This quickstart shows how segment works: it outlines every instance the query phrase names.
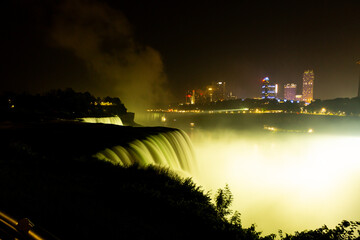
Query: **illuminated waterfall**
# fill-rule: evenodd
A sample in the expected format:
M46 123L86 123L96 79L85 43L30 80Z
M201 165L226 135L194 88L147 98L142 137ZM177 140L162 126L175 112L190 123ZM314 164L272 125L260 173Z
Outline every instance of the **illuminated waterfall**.
M121 118L117 116L113 117L95 117L81 118L80 120L87 123L96 123L111 124L124 126L123 125Z
M181 130L173 130L175 131L164 132L149 136L143 139L134 140L125 146L114 146L101 151L95 154L94 156L99 159L111 162L116 165L127 166L137 163L141 166L154 165L165 167L178 172L185 172L189 173L195 171L194 160L194 153L192 144L187 134Z

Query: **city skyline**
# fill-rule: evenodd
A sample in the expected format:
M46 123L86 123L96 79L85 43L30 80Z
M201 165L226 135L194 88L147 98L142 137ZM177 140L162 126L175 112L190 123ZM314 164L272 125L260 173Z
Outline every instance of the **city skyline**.
M355 23L360 21L360 15L356 12L360 7L360 1L294 1L290 3L285 1L230 1L223 3L205 1L173 3L137 0L133 1L89 1L85 0L69 1L19 1L5 3L4 40L2 45L4 73L2 91L16 91L43 92L50 89L70 87L79 91L88 91L100 96L112 96L121 98L132 109L140 105L183 101L185 92L189 89L196 89L213 82L225 82L231 87L233 95L245 98L260 97L259 89L262 79L267 76L283 87L287 83L294 83L301 87L303 69L313 69L316 74L316 83L315 98L326 99L341 97L354 97L358 95L359 67L356 63L360 56L360 27Z
M278 83L272 79L272 84L270 84L270 78L266 77L261 80L262 84L260 90L262 99L272 99L300 101L310 103L316 99L314 96L314 79L315 79L313 70L306 70L303 72L301 88L299 90L296 83L287 83L283 85L283 88L280 88ZM217 82L207 86L205 88L203 87L196 89L188 90L185 96L185 103L190 104L221 101L230 100L240 98L244 99L244 97L240 96L233 95L232 88L226 88L226 82ZM213 97L214 92L216 97L214 99ZM359 90L360 88L360 79L359 81ZM259 97L252 97L256 99ZM284 94L280 94L281 91ZM297 94L301 92L301 94Z

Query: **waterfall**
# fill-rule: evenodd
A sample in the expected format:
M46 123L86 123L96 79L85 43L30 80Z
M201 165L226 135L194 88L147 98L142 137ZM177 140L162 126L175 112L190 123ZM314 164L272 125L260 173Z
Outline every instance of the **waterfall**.
M190 173L196 170L194 163L194 153L192 144L187 134L181 130L171 130L173 131L163 132L148 136L143 139L138 139L131 142L124 146L119 145L108 148L99 152L94 155L98 159L111 162L116 165L127 166L136 163L141 166L154 165L169 168L173 171Z
M96 123L111 124L124 126L123 125L121 118L117 116L113 117L94 117L80 118L81 121L88 123Z

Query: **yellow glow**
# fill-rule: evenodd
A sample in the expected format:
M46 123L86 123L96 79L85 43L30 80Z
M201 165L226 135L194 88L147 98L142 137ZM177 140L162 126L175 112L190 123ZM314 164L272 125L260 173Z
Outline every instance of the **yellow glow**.
M358 219L360 215L360 194L357 190L360 186L360 165L357 148L360 144L360 137L319 136L312 134L267 134L254 136L242 133L220 131L214 132L201 132L200 130L192 135L195 150L197 155L198 167L201 171L195 178L205 189L214 192L228 183L234 197L233 209L239 211L242 215L242 221L245 228L255 222L263 234L276 233L279 228L288 233L309 229L314 229L325 224L329 227L333 227L344 219Z
M100 105L103 106L110 106L114 104L110 102L109 102L100 102Z
M164 116L162 116L161 119L162 122L166 122L166 117Z
M264 129L266 130L273 131L277 131L277 129L276 128L271 126L266 126L265 124Z
M308 131L308 133L313 133L313 129L310 128Z
M192 127L196 126L195 125L195 123L191 122L190 125Z

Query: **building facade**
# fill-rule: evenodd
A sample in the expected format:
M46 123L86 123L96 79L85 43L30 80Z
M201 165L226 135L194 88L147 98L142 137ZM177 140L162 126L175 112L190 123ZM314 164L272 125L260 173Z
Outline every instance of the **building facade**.
M313 97L314 79L314 74L313 70L305 70L303 76L303 86L302 97L302 101L303 101L307 103L311 103L313 101Z
M359 73L359 78L358 91L358 96L360 99L360 71ZM360 67L360 59L357 63L359 66ZM359 68L359 69L360 69L360 68Z
M207 86L205 95L206 93L207 102L211 102L222 101L227 100L227 93L226 86L226 82L219 82L215 83L211 83L213 84L209 86Z
M270 79L268 77L264 77L266 78L262 79L261 93L262 99L274 99L276 98L277 90L277 86L275 85L271 85L270 83Z
M230 95L229 97L226 86L226 82L222 81L220 82L214 82L206 87L205 90L201 89L193 90L188 90L186 93L186 100L185 100L187 105L200 104L202 104L212 102L222 101L230 99L236 99L236 96Z
M195 94L195 90L189 90L186 95L186 104L195 104L195 98L196 98Z
M289 83L289 84L284 85L284 99L289 100L296 100L296 91L297 85L293 83Z

